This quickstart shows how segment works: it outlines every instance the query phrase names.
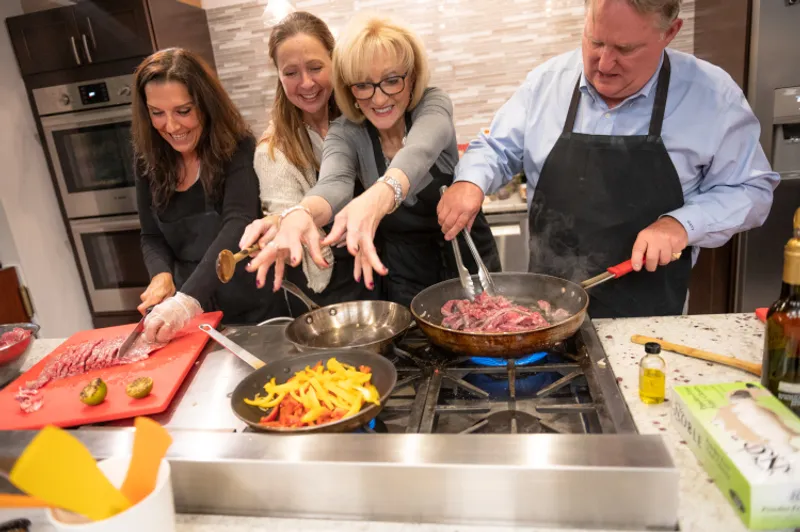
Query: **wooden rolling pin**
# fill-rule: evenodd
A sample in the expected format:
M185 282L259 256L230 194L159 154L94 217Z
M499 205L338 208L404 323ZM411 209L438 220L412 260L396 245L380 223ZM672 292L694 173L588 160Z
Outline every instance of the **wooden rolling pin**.
M681 345L650 337L639 335L634 335L630 338L632 342L643 345L649 342L654 342L660 344L663 350L674 352L690 357L700 359L743 370L757 376L761 376L762 367L760 363L748 362L736 358Z

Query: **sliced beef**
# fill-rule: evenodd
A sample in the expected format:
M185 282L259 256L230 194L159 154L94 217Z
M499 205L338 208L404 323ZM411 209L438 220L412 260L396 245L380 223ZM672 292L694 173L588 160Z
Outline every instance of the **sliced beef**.
M467 332L514 332L534 330L548 326L553 322L561 321L570 315L568 311L561 309L553 310L551 304L545 300L538 301L539 310L535 310L515 304L503 296L490 297L484 292L477 296L473 302L466 300L452 300L445 303L441 310L444 317L441 326L456 330Z
M0 349L16 344L23 340L27 339L32 333L32 331L17 327L1 335L0 336Z
M15 397L23 411L28 413L37 411L43 405L43 398L40 391L49 382L85 373L93 370L134 363L148 358L152 352L167 344L148 344L141 334L122 358L116 358L116 354L126 337L120 337L107 340L94 340L70 346L43 369L39 377L34 381L29 381L19 391Z

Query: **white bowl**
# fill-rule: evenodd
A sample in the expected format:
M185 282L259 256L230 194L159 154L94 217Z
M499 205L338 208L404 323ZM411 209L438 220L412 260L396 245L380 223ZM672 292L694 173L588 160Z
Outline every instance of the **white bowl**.
M170 466L166 460L162 460L159 470L156 486L153 492L136 505L123 512L102 521L90 521L81 516L60 509L49 509L45 512L50 523L57 531L82 532L139 532L144 531L175 532L175 515ZM119 456L98 462L98 466L115 487L119 488L122 484L127 472L130 456Z

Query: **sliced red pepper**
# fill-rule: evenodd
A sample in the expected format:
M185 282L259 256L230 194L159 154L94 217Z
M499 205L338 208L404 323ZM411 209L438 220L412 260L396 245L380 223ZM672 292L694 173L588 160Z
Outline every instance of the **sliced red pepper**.
M263 424L269 423L274 421L277 419L280 408L280 405L277 406L272 408L272 409L268 415L261 418L260 423Z

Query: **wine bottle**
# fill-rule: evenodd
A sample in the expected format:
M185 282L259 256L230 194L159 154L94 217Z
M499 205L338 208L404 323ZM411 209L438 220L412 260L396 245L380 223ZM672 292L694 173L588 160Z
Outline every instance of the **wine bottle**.
M795 212L793 223L793 236L786 244L784 250L784 265L780 298L772 304L767 313L764 356L763 354L761 383L775 396L796 414L800 415L800 207Z

